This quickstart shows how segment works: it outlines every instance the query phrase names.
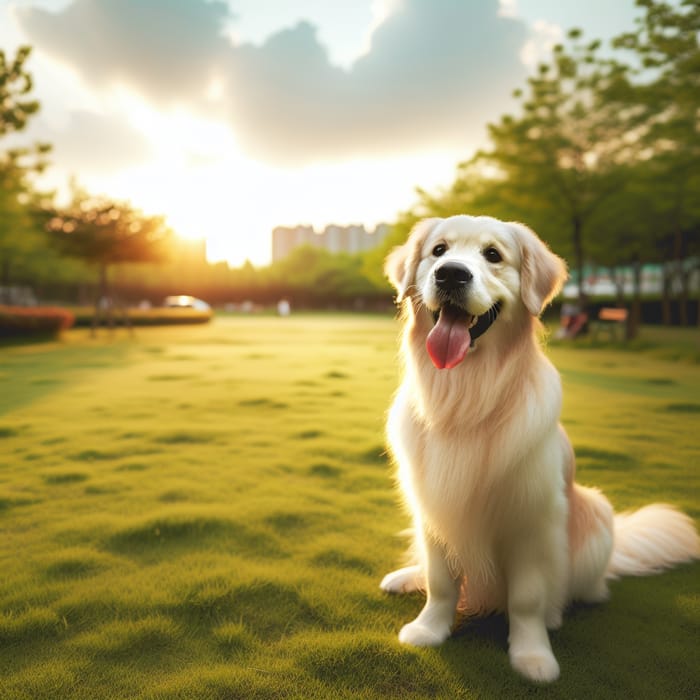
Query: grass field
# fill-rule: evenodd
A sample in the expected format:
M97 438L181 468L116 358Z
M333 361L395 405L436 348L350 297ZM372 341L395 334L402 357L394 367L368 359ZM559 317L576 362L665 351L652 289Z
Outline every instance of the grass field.
M298 316L290 318L218 318L208 326L138 329L132 340L124 330L91 341L86 330L71 331L61 342L0 349L0 698L46 699L405 698L695 698L700 694L698 564L648 579L628 579L612 584L612 600L603 606L574 608L551 639L562 669L562 679L551 687L530 686L509 670L504 617L464 621L442 649L418 650L399 646L395 634L422 607L422 596L388 597L377 588L383 574L400 563L405 543L396 534L409 524L397 501L383 447L383 420L398 378L395 363L397 323L389 318L352 316ZM630 351L556 346L548 352L562 373L565 390L564 420L579 454L579 481L603 488L618 509L667 500L700 518L698 471L700 462L700 365L646 349Z

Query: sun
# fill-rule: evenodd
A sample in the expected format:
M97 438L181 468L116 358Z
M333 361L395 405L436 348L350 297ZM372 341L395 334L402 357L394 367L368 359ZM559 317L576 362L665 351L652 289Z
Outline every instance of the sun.
M178 236L187 239L206 239L208 258L212 261L223 260L239 266L247 259L259 264L269 261L271 231L283 215L274 205L280 199L269 184L275 179L270 177L269 169L245 156L242 152L231 130L225 123L197 116L182 110L159 111L127 92L120 95L130 119L130 124L148 139L151 154L148 161L94 181L97 187L117 197L129 199L148 214L162 214Z
M207 258L212 262L224 260L237 267L248 260L258 266L270 263L272 230L277 226L313 225L318 232L330 224L362 224L369 227L394 220L401 208L409 208L415 201L415 186L418 181L429 190L452 180L455 154L445 152L357 158L340 162L317 162L291 167L278 166L252 158L237 140L232 128L221 115L200 116L181 109L159 110L129 92L118 93L120 110L129 115L130 126L144 135L150 146L150 155L147 161L118 172L85 180L87 188L129 201L149 214L163 214L179 238L206 240Z

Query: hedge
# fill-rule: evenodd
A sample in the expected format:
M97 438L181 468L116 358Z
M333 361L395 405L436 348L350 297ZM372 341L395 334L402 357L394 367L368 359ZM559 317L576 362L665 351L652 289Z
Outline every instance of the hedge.
M128 310L113 310L111 318L104 312L100 312L97 320L98 326L104 326L110 323L116 326L124 326L128 320L133 326L156 325L192 324L210 322L214 313L210 310L203 310L188 308L177 308L155 307L150 309L129 308ZM75 326L93 326L95 311L93 307L72 307L71 311L75 317Z
M61 331L71 327L75 321L75 315L67 309L56 307L21 307L0 305L0 338L11 338L29 336L57 336Z

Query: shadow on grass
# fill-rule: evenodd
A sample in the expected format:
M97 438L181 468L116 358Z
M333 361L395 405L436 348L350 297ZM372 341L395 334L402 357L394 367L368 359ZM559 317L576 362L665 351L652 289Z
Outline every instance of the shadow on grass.
M591 469L629 470L635 466L638 462L628 454L581 445L574 448L577 462L582 468Z
M693 414L700 413L700 403L672 403L665 406L664 409L666 412L677 413L684 413Z
M91 368L101 368L123 364L125 355L130 351L130 345L122 343L92 347L63 346L53 341L38 345L27 346L27 352L17 352L14 346L12 352L4 354L0 358L0 415L32 403L46 395L58 391L68 384L83 381Z
M213 547L230 552L259 557L278 558L286 556L277 539L266 533L254 530L232 520L218 517L193 514L173 514L173 515L156 518L124 528L111 536L106 542L107 548L115 553L150 559L159 556L169 556L179 551L191 549L196 550Z

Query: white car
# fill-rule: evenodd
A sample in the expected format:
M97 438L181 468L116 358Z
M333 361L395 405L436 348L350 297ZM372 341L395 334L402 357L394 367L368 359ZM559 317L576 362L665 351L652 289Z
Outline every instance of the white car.
M191 308L196 310L207 311L212 310L209 304L202 300L189 295L173 295L165 298L163 305L168 308Z

